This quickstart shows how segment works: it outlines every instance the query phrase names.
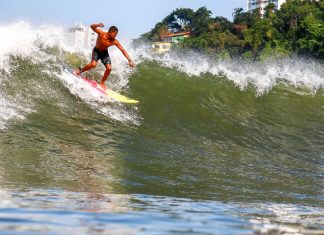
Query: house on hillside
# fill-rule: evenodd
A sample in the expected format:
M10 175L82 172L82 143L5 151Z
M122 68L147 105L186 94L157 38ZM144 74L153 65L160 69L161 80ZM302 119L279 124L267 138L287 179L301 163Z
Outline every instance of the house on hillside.
M172 44L181 42L182 41L186 38L190 37L190 32L182 32L180 33L168 34L161 37L161 41L152 43L152 47L154 52L157 53L164 53L170 50L172 45Z

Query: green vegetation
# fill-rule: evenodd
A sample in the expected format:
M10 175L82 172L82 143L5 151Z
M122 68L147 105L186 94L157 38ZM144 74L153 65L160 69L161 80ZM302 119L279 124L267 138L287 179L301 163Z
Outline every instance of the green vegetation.
M140 40L156 41L160 39L163 34L187 31L191 31L191 37L178 44L177 47L182 48L189 48L220 57L238 57L262 60L269 58L280 58L289 56L295 54L309 57L324 60L324 0L289 0L282 5L280 10L275 10L275 5L271 3L267 6L265 15L262 19L257 10L253 12L244 12L242 8L234 9L233 18L233 22L223 17L212 17L212 12L205 7L201 7L197 11L187 8L181 8L174 11L160 22L149 32L141 36Z

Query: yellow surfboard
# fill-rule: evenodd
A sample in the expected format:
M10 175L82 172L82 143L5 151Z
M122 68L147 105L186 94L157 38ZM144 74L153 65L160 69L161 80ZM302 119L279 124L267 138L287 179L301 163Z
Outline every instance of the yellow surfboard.
M111 98L116 101L123 103L131 104L135 104L139 103L139 101L132 99L131 99L116 92L112 90L108 89L104 90L97 82L86 77L85 77L78 75L74 75L72 71L66 70L68 72L72 75L88 83L95 89L103 94L104 94L110 98Z
M116 92L112 90L108 89L107 89L105 90L104 90L107 96L119 102L131 104L135 104L139 103L139 101L132 99L131 99Z

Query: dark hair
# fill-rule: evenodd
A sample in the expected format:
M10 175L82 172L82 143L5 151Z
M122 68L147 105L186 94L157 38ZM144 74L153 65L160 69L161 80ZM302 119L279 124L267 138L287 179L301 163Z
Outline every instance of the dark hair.
M118 28L116 26L112 26L110 27L108 32L110 33L114 32L118 32Z

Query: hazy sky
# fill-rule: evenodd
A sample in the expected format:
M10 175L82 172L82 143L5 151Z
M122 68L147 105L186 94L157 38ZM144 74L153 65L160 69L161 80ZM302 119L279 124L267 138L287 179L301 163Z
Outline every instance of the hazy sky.
M11 22L18 20L25 20L35 24L44 24L48 23L66 26L70 26L80 22L88 25L92 23L103 22L106 26L115 25L120 29L120 36L128 39L137 37L141 34L150 30L155 24L177 8L184 7L191 8L195 10L201 6L205 6L212 11L214 16L224 16L230 19L234 8L241 7L245 9L246 0L113 0L115 1L107 0L0 0L0 24Z

